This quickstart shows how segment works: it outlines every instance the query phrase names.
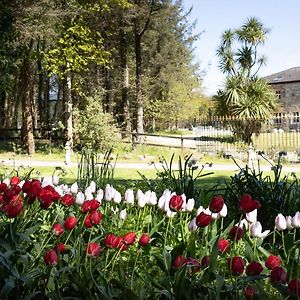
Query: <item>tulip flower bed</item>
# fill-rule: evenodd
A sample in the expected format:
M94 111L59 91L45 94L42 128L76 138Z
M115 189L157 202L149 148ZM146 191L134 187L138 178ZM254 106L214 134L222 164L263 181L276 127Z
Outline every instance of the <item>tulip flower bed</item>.
M244 194L235 205L241 217L237 220L230 220L230 214L222 195L213 195L207 208L195 205L195 200L165 190L162 195L157 195L155 191L127 190L123 195L111 185L98 188L93 181L85 190L79 190L77 183L70 186L60 184L52 178L23 180L15 176L0 182L0 299L3 299L161 299L300 299L300 241L299 237L300 219L299 211L290 216L279 214L273 222L274 228L263 228L257 217L257 212L262 208L259 199L252 199L251 195Z

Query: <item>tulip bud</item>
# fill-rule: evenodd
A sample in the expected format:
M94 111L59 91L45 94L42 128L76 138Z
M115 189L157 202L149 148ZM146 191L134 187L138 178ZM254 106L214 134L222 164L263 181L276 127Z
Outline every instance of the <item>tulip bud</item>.
M86 251L88 255L94 257L98 257L100 253L101 249L98 243L89 243L87 247L87 250Z
M292 221L292 217L290 216L286 216L286 219L287 229L293 229Z
M287 273L285 269L279 266L280 267L274 267L276 268L272 269L270 276L272 284L276 283L280 283L285 284L286 282L287 277Z
M129 204L133 205L134 203L134 193L132 189L127 189L125 193L124 198L126 203Z
M259 262L253 261L251 262L250 262L248 266L246 268L246 273L248 276L252 276L261 274L262 270L263 272L263 268L262 266Z
M121 202L122 198L120 192L116 190L114 194L113 201L114 203L119 204Z
M169 205L171 210L175 211L179 211L182 207L183 203L183 199L181 195L173 195L170 200Z
M270 255L265 262L265 264L267 268L272 270L277 267L281 265L281 260L278 256L272 255Z
M222 254L228 251L230 246L230 244L228 240L224 239L220 239L218 242L218 248L220 253Z
M196 218L193 218L189 224L188 225L188 229L192 232L196 231L198 228L197 224L196 223Z
M173 267L176 269L180 268L182 266L186 263L187 259L182 255L178 255L178 257L177 255L173 263Z
M275 226L278 230L282 231L280 230L285 230L287 227L286 219L285 218L282 214L278 214L275 219Z
M76 194L77 194L78 190L78 186L77 182L76 182L72 184L70 188L71 193Z
M254 287L249 285L247 285L244 290L243 294L244 294L245 299L250 300L254 299L255 293L256 292Z
M215 213L219 213L222 209L224 204L224 200L222 196L220 195L213 197L210 203L209 210L210 208L211 212Z
M61 199L62 204L65 206L71 206L75 201L75 200L72 195L69 194L65 194Z
M235 275L239 275L243 273L244 271L244 261L242 257L241 257L236 256L231 259L230 258L228 262L229 264L229 268L232 274Z
M235 226L233 226L230 231L229 234L230 239L234 241L238 241L243 237L244 231L241 227Z
M204 213L205 212L201 212L196 218L196 223L198 227L205 227L209 225L212 221L212 216Z
M97 211L93 211L90 215L90 220L93 225L97 225L101 222L102 218L102 213L100 211L96 210Z
M76 202L78 205L82 205L84 203L85 197L83 193L82 192L78 192L76 196Z
M65 250L65 246L62 242L58 242L58 244L56 246L57 251L60 255L61 254L64 252L65 252L66 248Z
M126 209L124 209L120 211L119 218L124 221L126 220L127 216L127 214Z
M221 211L219 213L220 217L225 218L227 215L228 210L226 205L224 202L224 204Z
M144 233L144 235L143 233L139 240L139 244L142 246L146 246L150 243L150 239L151 239L149 234L148 233Z
M58 236L60 236L64 231L64 229L62 225L58 223L57 223L53 225L51 231L52 233Z
M47 266L53 266L57 264L58 262L58 257L55 251L56 250L50 249L52 250L47 251L44 256L44 261Z
M67 230L71 230L76 227L76 226L78 222L77 218L73 216L69 216L65 221L64 226Z
M195 202L196 201L192 198L191 198L189 199L188 199L185 209L190 212L192 212L194 208Z
M102 189L99 189L96 196L96 200L101 204L102 198L103 200L104 193Z
M123 238L123 240L124 244L128 245L132 245L135 241L136 237L136 233L132 232L128 232L130 233L125 234Z
M203 269L207 268L209 266L210 262L210 256L204 256L201 260L200 264Z
M253 210L252 212L246 213L246 220L251 223L253 223L257 222L257 209Z
M293 296L300 297L300 280L299 278L295 278L291 280L288 284L288 294Z
M300 212L298 211L292 219L292 226L295 228L300 228Z
M247 194L244 194L241 198L239 204L240 209L245 213L247 213L251 212L256 209L260 208L261 205L259 201L257 200L253 200L251 196Z
M18 185L21 181L21 179L17 176L13 176L10 180L10 184L11 186L14 185Z

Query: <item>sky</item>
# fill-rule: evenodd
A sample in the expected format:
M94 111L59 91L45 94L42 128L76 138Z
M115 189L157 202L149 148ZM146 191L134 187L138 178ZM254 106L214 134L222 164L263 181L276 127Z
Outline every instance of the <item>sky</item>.
M260 53L266 56L267 60L266 66L262 67L259 76L266 76L294 67L300 66L300 0L287 0L283 1L277 0L183 0L183 5L186 11L193 6L192 12L189 17L190 22L196 21L195 34L202 32L200 39L194 43L194 53L195 61L199 62L201 69L205 71L202 85L204 94L211 96L221 87L224 80L224 76L219 70L218 65L219 61L216 55L216 50L221 40L221 34L227 29L236 29L243 25L249 17L256 17L262 22L264 26L270 30L267 36L264 46L260 48Z

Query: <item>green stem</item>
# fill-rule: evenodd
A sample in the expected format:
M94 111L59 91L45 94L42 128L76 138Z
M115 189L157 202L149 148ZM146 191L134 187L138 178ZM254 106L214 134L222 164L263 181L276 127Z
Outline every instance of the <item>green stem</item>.
M282 230L281 233L283 247L285 258L287 258L287 254L285 246L284 234Z
M166 247L166 244L167 240L168 232L171 221L171 216L168 220L165 234L164 244L164 248L163 249L167 248Z
M133 284L134 274L135 270L139 255L141 251L140 249L139 249L136 256L134 264L132 271L131 278L131 283L130 285L132 291L133 289Z

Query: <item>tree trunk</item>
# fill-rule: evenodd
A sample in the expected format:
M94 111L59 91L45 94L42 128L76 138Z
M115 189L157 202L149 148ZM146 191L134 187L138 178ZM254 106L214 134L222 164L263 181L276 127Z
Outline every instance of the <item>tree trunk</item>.
M71 157L73 146L73 123L72 119L73 105L72 96L71 89L72 91L71 79L70 75L67 75L66 79L64 101L65 99L65 152L65 163L67 164L71 163Z
M141 42L141 36L139 32L138 20L137 22L136 20L135 29L135 51L136 73L136 105L137 109L136 122L136 129L137 133L143 134L144 133L143 118L143 109L142 88L142 63ZM144 141L143 140L142 136L138 136L139 143L140 142Z
M35 144L33 130L33 120L31 102L30 95L32 95L33 83L33 75L32 73L33 69L32 64L30 60L29 55L31 51L33 42L32 42L27 54L24 58L20 68L20 95L22 103L22 125L21 138L22 142L26 147L28 154L31 155L35 152Z

